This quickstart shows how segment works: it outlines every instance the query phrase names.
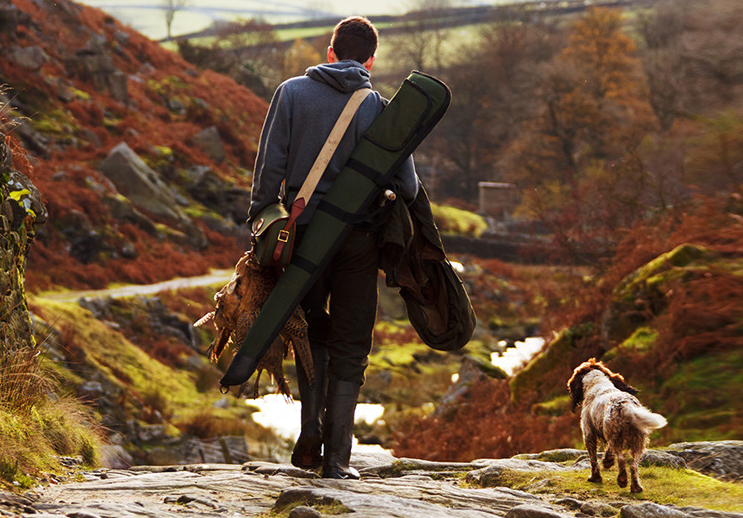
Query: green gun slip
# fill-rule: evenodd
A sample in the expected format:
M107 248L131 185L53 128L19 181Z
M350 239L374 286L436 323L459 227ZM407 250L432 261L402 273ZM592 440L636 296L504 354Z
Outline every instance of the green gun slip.
M351 230L354 222L372 206L383 190L391 186L393 175L442 118L452 98L447 85L435 78L414 70L407 78L358 143L349 160L314 213L303 239L293 254L292 259L265 303L220 382L223 393L230 387L245 383L254 373L256 366L288 319Z

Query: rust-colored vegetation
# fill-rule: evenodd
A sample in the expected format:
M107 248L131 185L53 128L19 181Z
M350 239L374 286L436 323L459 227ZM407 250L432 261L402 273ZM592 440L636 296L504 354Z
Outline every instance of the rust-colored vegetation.
M114 219L102 199L113 187L95 168L113 146L123 141L158 169L156 147L170 150L172 157L158 172L176 184L178 172L194 165L208 166L221 177L245 188L251 183L242 172L252 168L259 133L267 103L230 79L210 71L199 71L182 59L95 8L63 1L48 7L25 0L13 1L25 16L18 25L14 42L8 34L0 35L3 46L41 47L49 58L39 70L24 68L7 57L0 57L4 80L23 107L21 114L48 142L43 150L30 148L36 156L34 180L48 207L50 223L41 232L28 260L28 286L31 291L62 286L73 288L100 288L114 281L134 283L151 282L177 276L205 273L209 267L232 266L241 253L235 239L201 227L209 242L205 251L133 229L131 224ZM96 90L91 79L72 72L66 62L82 49L95 50L97 44L115 67L127 75L127 101L116 100L107 89ZM90 226L113 249L129 240L136 250L136 257L122 257L114 250L86 258L69 252L76 238L65 232L72 225ZM226 159L218 163L211 159L192 140L199 130L216 125L225 146ZM15 167L23 171L29 168L20 155L15 158ZM91 41L90 34L97 34L98 43ZM170 223L151 217L155 223ZM173 109L180 102L184 110Z
M474 383L457 403L439 412L403 423L396 429L393 448L396 455L442 460L467 460L579 445L580 437L577 414L570 413L565 394L565 384L574 366L592 356L600 357L612 346L601 332L601 324L617 285L631 273L659 256L687 243L704 246L708 256L660 284L658 300L639 301L645 326L658 332L651 348L623 347L610 361L620 372L627 373L630 383L651 389L643 398L671 417L691 395L658 387L677 373L679 366L706 355L733 353L743 347L743 284L739 272L743 248L743 224L738 213L740 196L735 193L727 203L718 199L703 199L661 220L638 225L626 234L600 283L574 283L572 293L563 293L562 306L554 305L544 314L545 330L570 328L570 348L556 354L550 368L528 384L529 391L515 397L507 381L486 379ZM714 430L710 428L706 433L733 434L743 420L739 412L733 412ZM710 391L706 402L724 407L730 402L718 401L720 392ZM677 437L670 426L660 434L670 440ZM488 262L493 271L507 272L498 263Z
M510 402L509 384L503 380L482 380L473 384L465 395L454 407L446 409L443 413L403 424L396 431L393 451L397 455L426 459L467 461L478 458L502 458L522 453L543 451L555 444L572 445L575 441L574 429L578 419L571 415L550 416L536 414Z

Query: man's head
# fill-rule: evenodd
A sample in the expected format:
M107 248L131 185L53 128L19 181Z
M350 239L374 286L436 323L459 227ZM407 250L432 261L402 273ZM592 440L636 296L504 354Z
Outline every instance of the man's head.
M356 16L347 18L338 23L335 28L331 40L331 44L328 50L328 61L332 62L350 59L361 63L370 69L374 59L378 43L378 31L368 19Z

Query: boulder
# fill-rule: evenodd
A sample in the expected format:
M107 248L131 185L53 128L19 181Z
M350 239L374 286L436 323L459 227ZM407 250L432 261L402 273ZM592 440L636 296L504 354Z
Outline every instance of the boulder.
M211 126L198 132L194 138L194 142L213 160L217 162L221 162L225 160L226 156L224 145L218 130L215 126Z
M107 193L102 197L102 202L109 208L111 216L115 219L126 223L130 223L134 224L146 232L151 235L157 235L157 230L155 224L148 218L134 207L132 203L128 198L116 193Z
M691 518L688 514L676 508L648 502L640 504L624 506L621 510L620 515L621 518Z
M107 157L99 164L98 168L116 187L120 193L137 205L154 214L178 221L186 217L177 208L174 194L169 187L125 142L121 142L112 149Z
M167 219L176 224L177 228L187 235L191 245L197 248L204 248L207 243L203 232L182 211L178 206L178 198L176 194L159 176L156 172L147 165L125 142L121 142L111 150L109 154L98 166L98 170L111 180L120 193L125 196L135 205L143 209L147 212Z
M30 47L17 47L13 49L7 54L10 59L19 65L27 69L35 71L40 69L44 64L50 60L49 56L39 46L32 46Z
M318 511L311 507L303 506L296 507L289 513L288 518L322 518L322 515Z
M241 464L248 461L248 447L244 437L240 436L232 436L209 439L185 438L164 442L160 445L147 450L145 459L148 464L159 465L185 465L203 463L216 463Z
M0 33L7 34L14 36L18 25L21 11L17 6L11 4L9 5L4 5L0 6Z
M682 458L689 468L720 479L738 482L743 481L743 441L730 440L730 441L679 443L668 446L668 454L672 454Z
M514 507L508 511L505 515L506 518L559 518L566 517L571 515L559 513L545 505L523 504Z
M457 409L462 397L476 381L489 377L497 379L504 379L508 376L501 368L469 355L466 355L462 361L459 371L459 376L456 382L451 385L439 401L434 411L433 416L442 416Z
M245 221L250 200L250 191L237 186L230 182L223 179L209 167L203 166L195 166L187 171L188 184L186 188L188 192L194 199L213 211L235 223L241 224Z
M42 157L47 157L50 155L49 146L49 140L35 130L29 119L21 118L12 119L11 123L14 127L14 130L22 139L25 148Z
M129 77L114 65L112 56L104 50L105 40L102 42L93 41L85 48L80 50L73 56L65 58L65 66L69 76L92 82L95 89L99 91L108 91L117 100L125 103L129 101L127 82Z
M534 460L510 459L497 459L490 462L488 466L481 469L474 470L467 473L465 480L469 483L483 487L489 487L505 485L510 472L517 471L525 472L540 471L563 471L571 469L553 462L546 462Z
M669 281L681 278L688 269L692 269L701 262L714 260L714 252L696 244L682 244L671 251L661 255L625 277L614 289L608 306L601 318L600 331L603 340L611 344L620 343L630 336L637 328L645 323L649 315L658 315L668 304L664 291Z

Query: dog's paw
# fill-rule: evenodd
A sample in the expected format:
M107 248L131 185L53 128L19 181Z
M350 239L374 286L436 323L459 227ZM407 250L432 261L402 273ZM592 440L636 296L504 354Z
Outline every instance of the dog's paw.
M615 460L614 456L610 456L605 454L602 463L603 468L605 469L609 469L614 466Z
M627 486L628 482L626 472L622 473L621 472L617 478L617 483L619 487L624 488Z
M598 483L602 483L602 479L601 475L590 475L592 476L587 479L589 482Z

